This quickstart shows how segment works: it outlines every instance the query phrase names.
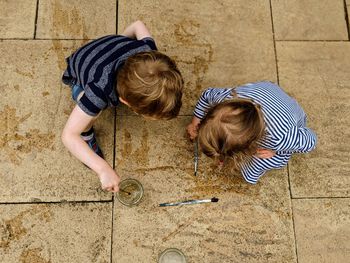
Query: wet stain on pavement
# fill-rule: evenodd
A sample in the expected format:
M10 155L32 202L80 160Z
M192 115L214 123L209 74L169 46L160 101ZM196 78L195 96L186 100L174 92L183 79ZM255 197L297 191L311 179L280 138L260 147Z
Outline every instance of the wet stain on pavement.
M63 47L62 43L58 40L52 40L53 47L53 51L54 51L57 57L58 64L61 71L65 70L66 66L66 63L64 59L65 55L63 51Z
M37 129L31 129L24 132L20 132L19 129L20 124L24 123L27 119L31 117L31 112L22 117L18 117L16 113L16 109L10 107L6 105L2 111L0 111L0 150L4 151L8 157L9 161L16 165L19 165L22 159L21 154L25 153L29 153L34 149L40 152L45 149L54 149L54 143L55 135L52 133L42 133Z
M20 239L24 237L28 233L28 229L24 227L24 221L29 221L33 219L33 216L37 217L41 222L49 222L52 217L52 213L47 206L35 206L21 212L13 218L7 220L3 220L0 225L1 240L0 241L0 249L4 249L4 250L8 249L11 243Z
M230 165L226 165L220 169L217 164L217 161L206 159L208 161L212 163L204 164L205 168L199 168L198 176L194 177L190 177L196 186L186 189L186 192L196 193L200 195L213 195L221 193L228 193L226 192L241 194L258 195L260 188L259 186L252 186L244 181L240 172L233 169Z
M101 237L94 241L95 242L90 245L90 249L92 257L91 263L92 262L100 262L102 256L103 258L103 255L102 255L105 244L106 237L104 236Z
M15 69L15 72L20 75L31 79L34 79L34 72L25 72L18 69Z
M144 165L148 165L149 163L149 151L150 149L148 139L149 135L148 134L148 130L145 128L143 128L141 137L140 146L134 150L133 148L132 139L131 135L129 131L125 129L122 142L123 144L121 155L123 160L118 160L119 165L125 160L127 159L132 161L133 162Z
M84 21L78 10L74 7L68 10L64 8L60 1L54 1L53 6L53 20L52 18L53 24L53 37L56 37L63 33L72 35L76 37L80 37L85 40L89 39L86 33L87 29ZM64 71L66 67L65 54L65 49L62 44L60 40L52 40L53 50L56 54L59 65L60 70Z
M23 251L22 252L20 256L20 262L23 263L51 263L51 260L47 260L43 258L40 254L40 252L43 250L40 248L34 248L32 249L27 249Z
M132 148L131 133L126 130L124 130L123 147L123 149L122 154L121 152L123 158L127 158L132 152Z
M194 50L198 50L199 55L195 54L189 57L182 57L181 55L173 57L177 63L187 65L192 74L190 75L194 77L193 81L187 81L186 85L194 86L197 91L203 90L203 81L206 74L209 68L210 63L213 61L213 49L211 44L206 42L205 40L198 37L200 27L199 23L193 20L188 19L184 19L175 25L174 34L175 38L178 43Z
M8 249L12 241L18 240L22 237L27 233L27 229L23 227L22 222L26 212L24 212L10 220L6 220L1 223L0 228L1 235L0 248L3 249Z
M198 33L200 27L199 23L193 20L188 19L184 19L179 23L174 25L175 29L174 30L174 35L177 41L182 43L191 44L193 43L193 41Z
M139 148L135 150L134 156L137 160L137 162L143 165L148 165L149 163L149 158L148 156L150 148L149 146L148 139L149 136L148 131L146 128L143 128L142 133L141 140L141 144Z
M76 7L68 9L64 6L60 0L58 0L53 2L53 32L53 37L57 37L61 33L69 34L70 35L74 35L75 37L79 37L83 39L88 39L86 26L82 16L80 14Z

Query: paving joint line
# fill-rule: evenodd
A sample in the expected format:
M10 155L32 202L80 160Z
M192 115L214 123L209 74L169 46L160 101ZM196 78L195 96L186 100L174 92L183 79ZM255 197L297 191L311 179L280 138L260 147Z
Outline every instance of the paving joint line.
M114 200L115 200L113 195L112 207L111 218L111 239L110 256L110 262L112 263L113 261L113 240L114 230L113 232L114 226L114 207L115 203Z
M290 167L288 163L287 165L287 173L288 181L289 197L291 213L292 222L294 239L295 251L296 261L297 263L299 262L298 255L297 242L295 225L294 218L294 213L292 199L292 193L289 168ZM273 1L269 0L270 8L271 24L272 28L273 40L274 49L275 57L276 68L277 82L279 86L280 79L279 78L278 61L276 45L276 41L275 34L273 16L272 2Z
M0 38L1 41L6 41L17 40L26 41L31 40L35 41L48 40L55 40L59 41L63 40L76 41L88 41L95 40L95 38L90 39L78 38L72 39L74 38L65 38L67 39L61 38L34 38L36 39L30 38Z
M344 9L345 19L347 31L348 36L348 40L350 40L350 30L349 25L350 27L349 22L349 17L347 9L347 5L346 0L343 0L344 4Z
M96 38L37 38L34 40L53 40L60 41L64 40L73 41L90 41L98 39Z
M114 226L114 210L115 202L114 193L112 196L112 202L111 221L111 237L110 256L110 263L114 262L113 261L113 246ZM116 161L115 163L116 155L116 139L117 133L116 135L117 121L117 112L115 108L114 111L114 120L113 147L113 170L115 170L116 166ZM115 15L116 13L116 19L115 23L116 27L116 34L118 34L118 12L119 2L120 1L116 0L116 10Z
M116 31L115 31L117 35L118 33L118 18L119 6L119 2L120 1L116 0L116 22L115 20L116 27Z
M297 263L299 262L298 253L297 243L296 230L294 218L294 216L293 201L292 203L293 198L291 186L290 173L290 166L291 165L287 164L287 167L288 183L290 197L291 213L293 229L294 238L295 250L296 257Z
M276 43L275 34L274 25L273 16L272 5L271 0L269 0L270 8L270 14L272 30L273 42L275 58L276 70L277 83L279 84L279 79L278 62L277 54Z
M349 199L350 197L348 196L343 196L339 197L337 196L335 197L294 197L291 199L296 200L316 200L331 199Z
M112 196L112 202L111 221L111 238L110 257L110 262L112 263L113 261L113 241L114 217L114 205L115 201L114 194ZM117 117L116 113L116 109L114 109L114 121L113 144L113 170L115 170L116 148L116 117Z
M93 203L110 203L114 200L110 199L112 200L88 200L70 201L47 201L29 202L0 202L0 205L17 205L38 204L70 204L74 203L78 204Z
M55 40L60 41L64 40L71 41L89 41L96 40L96 38L39 38L35 37L35 39L31 38L23 38L17 37L19 38L0 38L1 41L22 40L21 41L35 40L33 41L48 40ZM311 40L291 39L283 40L279 39L276 39L273 41L278 42L348 42L350 41L346 39L344 40Z
M37 0L36 5L36 11L34 23L34 34L33 39L37 38L36 37L37 28L38 14L39 4L39 0Z
M349 42L349 40L322 40L307 40L303 39L305 40L292 39L289 39L285 40L274 40L277 42Z

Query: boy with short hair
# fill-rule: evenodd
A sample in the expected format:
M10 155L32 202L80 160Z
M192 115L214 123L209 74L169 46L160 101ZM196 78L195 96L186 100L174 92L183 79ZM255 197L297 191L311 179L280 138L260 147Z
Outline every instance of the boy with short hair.
M119 101L126 105L138 114L155 119L171 119L178 115L181 105L183 79L174 61L167 56L157 51L155 43L145 25L140 21L136 21L126 28L122 35L109 35L93 41L81 47L67 59L67 68L62 78L63 82L72 88L72 98L77 104L70 115L62 134L62 140L64 144L72 154L98 174L103 189L112 192L118 192L120 178L112 168L103 158L103 154L97 143L93 129L93 124L102 110L110 106L117 106Z

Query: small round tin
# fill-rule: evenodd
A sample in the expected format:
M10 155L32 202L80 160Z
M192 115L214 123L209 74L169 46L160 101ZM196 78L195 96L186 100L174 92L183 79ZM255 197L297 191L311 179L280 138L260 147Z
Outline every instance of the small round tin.
M158 263L185 263L187 262L185 256L179 249L173 248L168 248L161 253L159 257Z
M117 192L116 196L119 201L124 205L129 206L134 206L140 203L143 196L144 191L141 183L135 179L129 178L128 179L122 180L119 185L119 192Z

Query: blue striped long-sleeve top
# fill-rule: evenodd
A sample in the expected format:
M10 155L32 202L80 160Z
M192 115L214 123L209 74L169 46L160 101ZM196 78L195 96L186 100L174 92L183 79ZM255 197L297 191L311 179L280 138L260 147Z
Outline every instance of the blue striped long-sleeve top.
M281 168L285 166L293 153L305 153L315 149L317 138L315 133L310 129L306 127L306 114L296 101L285 93L278 85L270 82L255 82L233 88L210 88L204 91L196 105L194 112L194 116L200 119L204 118L209 109L225 100L234 98L232 93L233 89L239 98L243 98L250 99L259 104L263 113L266 127L264 138L258 142L259 148L270 149L277 153L271 158L264 159L253 156L241 164L241 172L245 180L250 183L255 184L262 175L267 171L271 169Z

